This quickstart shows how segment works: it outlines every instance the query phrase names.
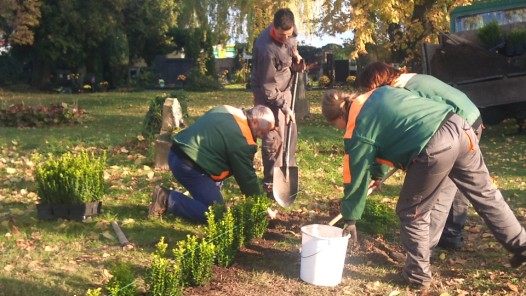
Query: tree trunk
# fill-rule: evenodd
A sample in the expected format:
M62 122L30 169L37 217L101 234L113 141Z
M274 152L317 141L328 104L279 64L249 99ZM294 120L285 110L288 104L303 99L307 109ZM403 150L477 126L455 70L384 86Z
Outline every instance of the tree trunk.
M40 89L41 88L47 84L50 83L50 79L51 71L52 68L50 64L43 61L41 61L37 58L35 58L33 62L32 74L31 81L31 86L34 88Z

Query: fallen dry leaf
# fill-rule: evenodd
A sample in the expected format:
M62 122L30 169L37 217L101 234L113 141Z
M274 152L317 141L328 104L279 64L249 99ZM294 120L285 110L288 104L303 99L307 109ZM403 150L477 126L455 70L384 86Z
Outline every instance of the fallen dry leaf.
M518 292L518 288L517 285L515 285L511 283L508 282L507 285L510 290L514 292Z
M4 266L4 270L9 272L13 270L14 268L14 266L12 265L7 264L9 265Z
M121 223L122 225L133 224L135 223L135 220L131 218L127 218L129 219L124 219L122 223Z
M18 228L14 225L12 227L12 232L15 234L19 234L20 232Z
M108 231L104 231L102 235L107 239L111 240L115 240L115 237Z
M58 250L58 246L53 246L47 245L44 247L44 251L47 252L54 252Z
M277 216L278 210L273 210L269 207L267 210L267 212L269 216L270 219L275 219Z

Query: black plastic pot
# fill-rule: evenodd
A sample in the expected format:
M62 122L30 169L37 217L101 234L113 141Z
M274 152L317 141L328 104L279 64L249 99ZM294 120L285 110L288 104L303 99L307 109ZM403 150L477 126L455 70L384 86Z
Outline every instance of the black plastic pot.
M38 219L43 220L56 220L60 218L64 219L73 220L83 220L89 217L96 216L101 213L102 201L96 201L94 202L89 202L81 204L37 204L37 213Z

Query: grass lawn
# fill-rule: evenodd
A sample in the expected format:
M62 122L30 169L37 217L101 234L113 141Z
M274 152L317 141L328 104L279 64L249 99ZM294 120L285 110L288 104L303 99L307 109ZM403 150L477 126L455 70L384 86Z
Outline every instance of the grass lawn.
M123 262L130 264L137 279L135 284L140 291L146 291L146 270L156 244L163 235L171 248L188 234L201 231L201 226L168 216L162 220L147 220L147 208L152 190L158 184L180 188L169 172L155 169L152 140L140 138L144 118L151 100L163 92L157 91L120 93L116 92L81 94L14 93L0 89L0 108L20 102L30 105L62 102L78 104L87 111L87 117L81 124L74 126L23 129L0 127L0 295L84 295L88 289L103 287L110 277L112 263ZM38 200L33 175L33 154L58 154L82 148L90 148L108 153L106 176L109 186L103 201L103 212L101 216L81 222L61 220L57 221L41 221L37 219L35 206ZM313 213L328 216L329 203L340 198L343 190L340 170L343 151L342 132L330 126L323 120L319 103L322 91L307 91L307 98L310 103L310 116L299 123L297 162L300 172L300 191L294 206L279 211L300 215L307 222ZM472 215L466 230L469 250L459 255L446 253L436 266L439 295L501 295L519 295L526 293L525 270L511 272L506 263L509 256L487 231L478 217ZM483 135L481 145L486 161L495 182L524 225L526 213L526 136L517 134L513 122L507 121L497 126L488 127ZM393 265L372 264L366 260L347 265L342 285L331 289L304 284L299 278L284 277L278 273L259 273L248 269L237 284L264 290L271 282L286 283L276 291L277 295L411 295L381 278L387 273L397 272ZM211 107L223 104L252 107L252 94L241 88L231 87L217 92L187 92L189 117L184 120L190 124ZM386 184L382 193L370 197L394 206L404 175L398 171ZM301 234L288 231L274 248L294 253L301 244ZM117 221L129 240L138 246L133 250L123 251L111 226L111 221ZM232 178L227 181L223 190L226 199L233 199L240 196L240 191ZM397 244L397 235L386 235L385 239ZM350 253L359 259L370 249L362 248L362 253ZM445 276L451 268L459 270L455 276ZM375 234L365 234L366 239L379 239ZM397 233L397 225L389 225L392 234ZM288 264L285 262L272 262L272 255L268 264Z

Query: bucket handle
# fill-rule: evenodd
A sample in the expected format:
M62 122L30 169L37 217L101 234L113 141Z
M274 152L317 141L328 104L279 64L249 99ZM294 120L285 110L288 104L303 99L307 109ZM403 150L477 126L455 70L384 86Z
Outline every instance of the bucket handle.
M314 253L310 255L306 256L301 256L301 258L309 258L314 256L324 251L329 247L330 247L331 243L330 240L324 240L328 242L327 245L319 250L318 250Z

